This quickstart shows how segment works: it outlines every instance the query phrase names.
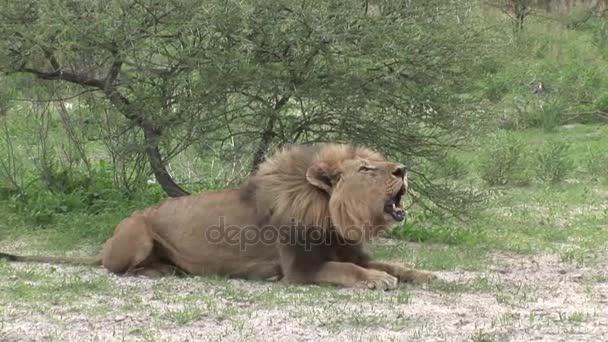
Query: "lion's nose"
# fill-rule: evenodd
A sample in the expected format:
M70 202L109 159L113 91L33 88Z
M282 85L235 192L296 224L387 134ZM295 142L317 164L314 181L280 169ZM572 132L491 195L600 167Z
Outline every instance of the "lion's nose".
M406 166L402 164L398 164L395 168L392 173L393 175L399 178L404 178L404 177L406 173Z

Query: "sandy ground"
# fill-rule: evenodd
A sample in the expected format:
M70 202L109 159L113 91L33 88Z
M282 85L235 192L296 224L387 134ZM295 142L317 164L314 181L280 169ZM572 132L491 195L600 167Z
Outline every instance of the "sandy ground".
M394 291L384 292L313 286L292 286L236 280L170 277L161 279L123 278L110 275L101 269L33 264L3 264L0 274L0 341L206 341L210 340L245 341L391 341L608 341L608 258L600 257L595 265L581 266L561 263L557 256L550 255L529 257L495 254L492 268L485 272L438 272L444 282L425 286L404 285Z

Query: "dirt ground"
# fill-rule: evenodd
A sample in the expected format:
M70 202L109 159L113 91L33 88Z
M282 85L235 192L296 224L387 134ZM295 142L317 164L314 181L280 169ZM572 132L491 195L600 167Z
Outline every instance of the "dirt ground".
M403 285L395 291L384 292L315 286L289 286L281 284L194 277L186 278L172 277L159 279L123 278L108 274L102 269L34 264L2 264L0 268L0 341L251 341L374 341L604 341L608 341L608 258L600 257L593 265L579 266L561 262L555 255L523 256L493 254L493 268L483 272L439 272L442 281L431 285Z

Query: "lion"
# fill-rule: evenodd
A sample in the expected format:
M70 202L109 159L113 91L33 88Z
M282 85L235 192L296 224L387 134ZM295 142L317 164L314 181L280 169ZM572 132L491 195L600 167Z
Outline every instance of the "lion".
M20 256L1 253L0 257L14 261L100 265L116 275L163 276L177 271L193 275L211 275L302 284L329 284L337 286L388 290L396 288L399 282L427 282L437 278L433 273L372 260L367 252L368 242L382 232L389 232L393 226L406 220L406 212L400 203L408 190L407 172L404 164L386 161L381 154L366 147L343 144L324 143L309 145L296 145L282 149L259 165L258 170L239 188L204 192L187 196L168 199L155 206L136 212L121 221L97 257L83 258Z

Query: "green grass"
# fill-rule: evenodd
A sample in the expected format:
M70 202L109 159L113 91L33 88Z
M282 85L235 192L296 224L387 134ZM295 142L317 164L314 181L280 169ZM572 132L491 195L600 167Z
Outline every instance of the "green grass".
M112 306L105 306L103 302L98 302L97 298L107 297L112 298L118 294L111 285L112 281L106 276L84 273L65 273L57 270L53 267L42 269L23 268L18 265L0 261L0 307L8 309L0 312L0 338L2 329L1 325L3 320L11 319L12 313L15 309L28 308L29 315L39 315L46 316L60 308L64 312L77 315L84 315L88 317L106 317ZM60 316L51 315L52 320L60 324L61 320Z
M469 171L465 179L451 179L455 183L472 184L487 192L487 202L485 208L476 214L473 219L465 222L418 219L413 208L413 220L403 228L399 228L396 235L407 240L423 243L414 250L404 247L380 247L376 252L377 256L413 261L418 266L433 269L445 269L482 270L487 262L487 253L502 251L524 254L558 253L564 262L582 264L592 261L596 253L608 244L608 187L603 178L608 179L608 171L588 168L595 157L608 158L608 126L596 125L577 125L558 128L552 132L536 129L505 132L521 143L524 170L533 170L538 162L533 156L543 144L555 142L567 142L570 147L564 158L574 166L563 181L547 182L532 177L527 185L516 184L503 186L489 186L482 180L479 171L485 154L472 151L462 151L453 154L453 158L466 165ZM480 137L476 144L482 148L490 148L492 137Z
M94 293L106 293L109 289L108 281L103 279L91 280L83 280L78 278L72 279L68 278L64 282L56 284L46 284L42 285L33 283L21 282L5 289L9 294L18 299L23 301L46 302L51 297L53 302L65 302L65 300L77 300L82 295Z
M585 322L593 318L593 314L577 311L575 312L568 313L564 312L558 312L558 320L563 323L577 324Z
M197 305L192 305L185 308L168 313L169 316L180 326L186 325L201 319L210 313L206 310L201 308Z
M417 246L402 245L390 246L373 246L372 251L372 256L376 258L391 261L404 263L413 267L431 270L453 270L457 269L461 270L474 271L483 270L487 265L487 261L485 257L486 251L481 248L470 248L463 244L452 244L434 243L423 243Z

